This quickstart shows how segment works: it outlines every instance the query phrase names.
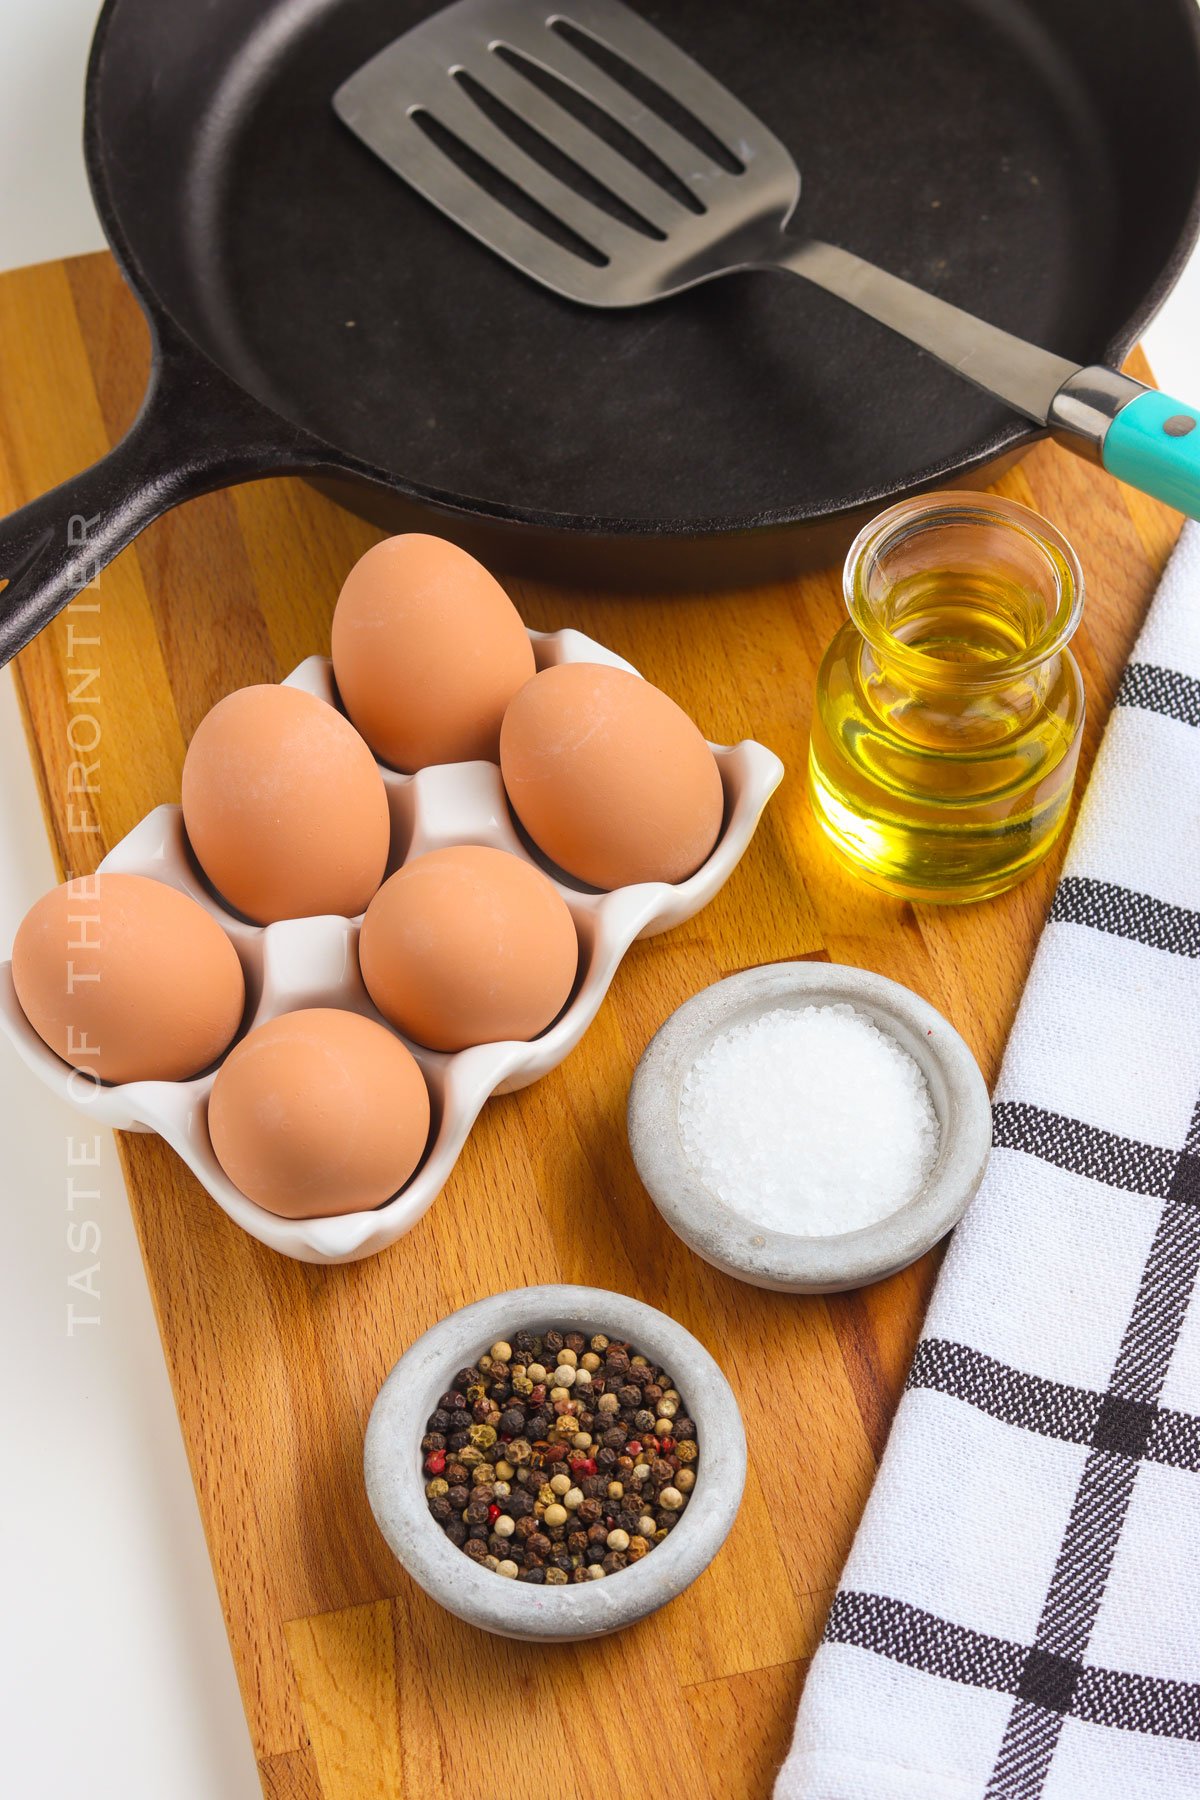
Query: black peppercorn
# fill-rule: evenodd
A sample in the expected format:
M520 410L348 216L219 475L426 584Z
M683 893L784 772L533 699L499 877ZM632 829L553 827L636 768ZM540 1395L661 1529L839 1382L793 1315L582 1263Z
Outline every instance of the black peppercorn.
M479 1565L541 1585L575 1583L614 1574L652 1551L677 1524L696 1484L697 1430L669 1374L640 1354L627 1340L550 1328L542 1335L524 1330L496 1342L477 1364L464 1367L428 1417L421 1445L427 1503L434 1522Z

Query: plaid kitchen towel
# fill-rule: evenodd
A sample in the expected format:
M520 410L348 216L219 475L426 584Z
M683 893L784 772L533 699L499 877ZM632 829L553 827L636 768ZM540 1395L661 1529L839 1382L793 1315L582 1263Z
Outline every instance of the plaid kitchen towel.
M1200 1182L1200 525L1184 531L1126 671L1004 1058L994 1101L994 1150L984 1184L951 1243L876 1483L813 1664L775 1800L1179 1800L1200 1795Z

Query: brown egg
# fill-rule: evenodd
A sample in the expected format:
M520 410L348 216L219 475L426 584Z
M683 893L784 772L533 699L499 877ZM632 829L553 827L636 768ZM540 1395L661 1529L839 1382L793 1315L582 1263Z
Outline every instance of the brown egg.
M200 723L186 754L182 782L183 821L194 853L217 893L241 914L258 923L319 914L358 915L382 881L390 842L389 807L381 773L362 737L334 707L301 690L272 684L242 688L219 701Z
M722 825L723 791L715 758L692 720L663 692L629 672L598 664L575 663L542 670L514 698L503 723L500 751L503 779L511 802L525 830L550 860L583 882L602 889L649 881L678 883L694 873L712 852Z
M529 638L508 596L487 570L465 551L438 537L414 533L385 539L356 562L341 591L332 624L332 656L339 693L348 715L380 758L405 772L448 761L497 759L500 724L510 699L535 671Z
M14 986L23 1011L36 1032L60 1058L108 1083L190 1079L218 1059L237 1032L245 1004L243 972L235 949L214 919L193 899L157 881L130 874L106 873L71 880L41 898L25 917L16 935L12 961Z
M546 876L516 856L493 848L458 847L429 852L404 866L386 882L369 906L360 934L360 963L365 984L378 1009L411 1039L437 1050L457 1051L479 1043L532 1039L553 1022L570 997L578 965L578 942L569 908Z
M429 1095L422 1072L409 1050L379 1023L338 1009L307 1009L283 1015L254 1029L235 1047L218 1072L209 1101L208 1126L214 1153L227 1176L244 1195L268 1211L288 1218L314 1218L372 1209L394 1196L408 1181L424 1154L430 1126Z

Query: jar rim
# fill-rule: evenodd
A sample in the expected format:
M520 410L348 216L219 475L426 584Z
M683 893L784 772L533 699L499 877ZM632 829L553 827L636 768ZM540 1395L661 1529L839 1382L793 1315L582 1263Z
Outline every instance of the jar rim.
M986 687L1028 674L1066 647L1081 620L1085 594L1084 573L1075 550L1059 529L1030 507L988 492L955 489L911 497L879 513L860 530L847 553L843 576L843 595L851 618L872 647L889 661L926 680L949 673L946 660L906 643L892 631L868 596L868 578L883 554L906 538L944 523L998 525L1035 546L1053 583L1054 599L1045 623L1031 643L1022 650L991 664L974 676L960 664L953 665L955 683L961 687Z

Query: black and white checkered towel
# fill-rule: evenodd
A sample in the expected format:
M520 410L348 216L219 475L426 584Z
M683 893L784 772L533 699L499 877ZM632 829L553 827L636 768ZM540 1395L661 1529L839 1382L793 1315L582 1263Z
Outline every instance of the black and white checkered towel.
M1005 1056L994 1102L995 1147L985 1182L951 1244L873 1492L812 1668L775 1800L1179 1800L1200 1795L1200 1209L1200 525L1186 528L1127 667Z

